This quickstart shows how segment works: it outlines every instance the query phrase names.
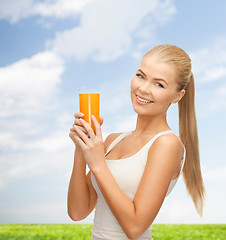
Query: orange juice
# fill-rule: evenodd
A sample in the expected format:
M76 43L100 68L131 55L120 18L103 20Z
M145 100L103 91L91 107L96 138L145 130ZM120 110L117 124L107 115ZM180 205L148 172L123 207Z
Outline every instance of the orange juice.
M100 113L99 106L99 94L97 93L83 93L79 94L80 112L84 114L84 116L82 117L86 122L90 124L93 130L95 131L95 128L91 118L92 115L94 115L99 123L100 123L100 119L99 114Z

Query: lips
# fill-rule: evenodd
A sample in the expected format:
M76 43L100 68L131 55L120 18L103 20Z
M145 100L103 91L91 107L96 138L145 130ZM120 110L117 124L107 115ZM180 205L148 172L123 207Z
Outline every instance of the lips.
M142 102L144 102L142 100L146 101L144 103L150 103L154 102L150 100L142 97L139 95L135 94L138 100L139 100L139 97ZM147 101L148 101L149 102L147 102Z

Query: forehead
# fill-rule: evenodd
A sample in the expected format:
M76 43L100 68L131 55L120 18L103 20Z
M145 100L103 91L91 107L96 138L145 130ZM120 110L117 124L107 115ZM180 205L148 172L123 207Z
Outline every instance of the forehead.
M177 81L176 80L177 74L177 69L175 65L171 63L168 63L161 61L155 57L147 56L145 56L142 60L139 67L149 78L161 78L167 81L168 83Z

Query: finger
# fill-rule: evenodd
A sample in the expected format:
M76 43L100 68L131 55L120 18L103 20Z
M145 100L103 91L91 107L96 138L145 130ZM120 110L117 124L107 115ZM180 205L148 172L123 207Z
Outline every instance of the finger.
M82 139L85 144L88 145L89 145L90 141L89 135L85 134L84 135L84 131L83 133L79 128L75 126L75 129L80 138L81 139Z
M77 119L79 118L75 119L74 124L74 125L83 126L81 122L81 119Z
M80 128L83 132L88 133L85 127L84 126L84 121L86 124L86 121L82 119L77 119L76 121L75 119L73 126L76 126Z
M85 128L87 132L89 137L93 140L95 139L95 134L92 128L91 127L85 120L81 119L81 123L82 123L84 128Z
M74 132L73 130L69 132L69 136L76 145L77 143L75 141L76 136L77 137L81 138L80 137L77 133L78 132Z
M74 137L76 136L80 137L79 136L75 130L74 128L71 128L69 133L69 137L74 141Z
M74 114L75 119L76 118L80 118L84 116L84 114L80 112L78 112Z
M102 133L100 125L94 115L92 115L92 120L94 124L96 135L97 136L101 138L102 140Z
M104 121L103 117L100 117L100 125L104 124L103 123L103 119Z
M88 138L89 136L87 130L82 126L83 127L77 126L77 128L78 128L86 135L87 135Z
M86 134L88 134L87 130L82 126L77 126L78 128Z
M86 130L83 125L81 121L83 119L75 119L74 124L73 122L73 127L74 125L80 127L82 129L83 127L84 130L82 131L86 132Z
M85 149L85 144L80 137L81 136L74 135L73 138L74 143L77 145L83 150Z
M82 127L77 126L77 127L87 135L87 133L86 129L85 129ZM72 132L77 134L77 133L74 126L75 126L74 124L70 130Z

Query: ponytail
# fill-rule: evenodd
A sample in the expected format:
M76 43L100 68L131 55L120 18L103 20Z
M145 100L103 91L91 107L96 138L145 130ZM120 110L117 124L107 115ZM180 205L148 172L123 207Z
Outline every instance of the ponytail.
M194 78L192 73L190 79L185 89L186 90L185 94L182 98L178 103L179 119L179 135L186 149L186 159L185 164L183 170L183 175L185 182L187 190L193 201L195 205L196 209L200 216L204 215L203 214L203 208L205 196L205 190L201 172L199 150L199 146L197 126L195 110L195 91Z

